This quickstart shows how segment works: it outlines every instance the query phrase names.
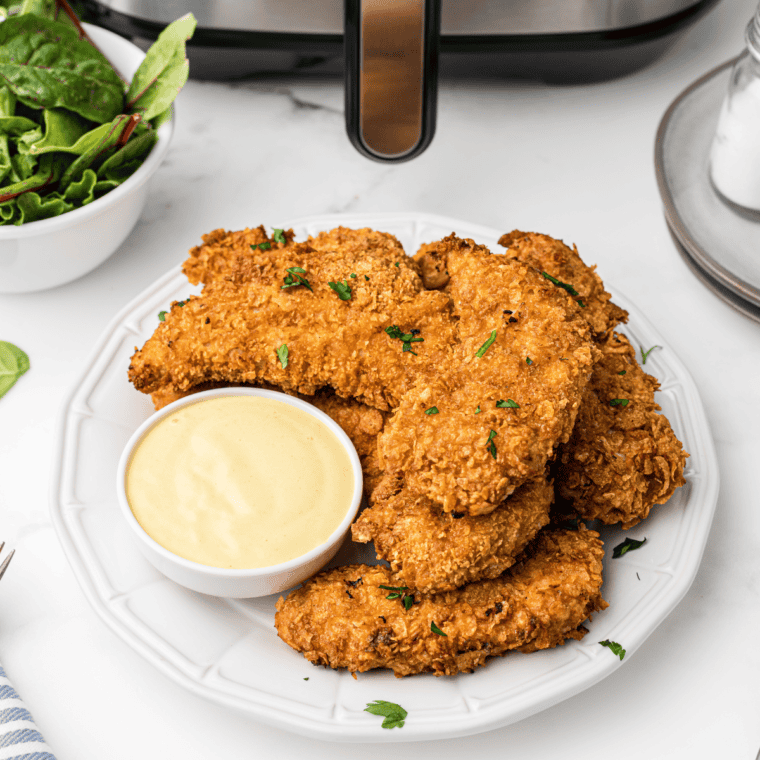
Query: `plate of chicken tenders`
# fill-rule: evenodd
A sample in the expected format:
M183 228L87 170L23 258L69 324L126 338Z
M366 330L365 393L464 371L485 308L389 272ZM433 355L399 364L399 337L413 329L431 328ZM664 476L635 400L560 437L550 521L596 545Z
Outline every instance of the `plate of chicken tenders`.
M293 732L336 741L409 741L462 736L505 726L571 697L628 663L640 646L681 600L696 575L717 501L719 473L707 422L694 382L669 346L642 314L580 257L578 249L546 234L488 229L458 220L411 214L328 216L203 235L184 262L131 302L108 327L61 412L52 502L54 525L84 591L106 623L157 668L199 695ZM311 402L338 423L352 440L362 464L365 499L348 538L328 567L284 594L252 599L223 599L193 592L168 580L142 558L119 511L113 485L120 453L133 432L156 410L197 391L229 386L252 386L279 390Z

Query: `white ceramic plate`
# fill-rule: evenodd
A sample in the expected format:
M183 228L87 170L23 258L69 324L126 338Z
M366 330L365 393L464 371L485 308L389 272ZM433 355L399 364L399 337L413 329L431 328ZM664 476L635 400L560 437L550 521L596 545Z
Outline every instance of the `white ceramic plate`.
M243 711L271 725L322 739L363 742L438 739L471 734L507 725L553 705L595 684L619 667L627 667L636 650L683 597L695 576L706 543L718 493L718 465L704 412L693 381L668 346L637 309L611 287L615 301L631 313L625 331L634 346L664 346L651 353L645 368L662 382L658 401L691 456L687 463L687 484L643 523L625 534L647 541L643 548L612 561L611 550L624 536L618 528L603 529L607 555L603 593L611 608L595 616L583 641L528 655L516 653L494 660L473 674L437 678L429 674L398 680L389 672L370 672L353 679L349 673L314 667L279 639L273 626L275 596L246 600L223 600L188 591L161 576L139 553L118 509L114 485L117 462L130 435L153 410L148 397L136 392L126 380L130 356L155 330L158 312L194 291L177 267L132 301L108 326L61 412L51 503L54 526L87 597L106 623L147 660L198 695ZM368 226L395 234L409 251L455 231L500 251L497 231L454 220L418 214L328 216L291 222L298 239L341 224L351 227ZM400 703L409 713L404 729L382 730L380 719L363 711L368 702L378 699ZM366 560L365 550L347 542L334 564ZM598 641L608 639L620 642L628 653L623 663Z

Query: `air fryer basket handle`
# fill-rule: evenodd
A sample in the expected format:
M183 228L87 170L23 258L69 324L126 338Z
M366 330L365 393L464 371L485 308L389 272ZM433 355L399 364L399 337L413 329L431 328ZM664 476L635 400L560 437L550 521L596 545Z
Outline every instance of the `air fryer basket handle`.
M365 156L382 162L400 162L416 157L428 147L434 135L437 91L437 72L440 20L440 0L345 0L345 103L347 131L353 145Z

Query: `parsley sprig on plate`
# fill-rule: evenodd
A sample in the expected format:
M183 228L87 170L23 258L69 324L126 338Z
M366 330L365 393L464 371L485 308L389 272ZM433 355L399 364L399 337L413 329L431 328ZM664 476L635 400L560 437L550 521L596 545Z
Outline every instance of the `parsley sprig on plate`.
M381 728L390 729L397 727L403 728L408 712L398 704L382 700L376 700L367 704L365 711L375 715L384 717Z

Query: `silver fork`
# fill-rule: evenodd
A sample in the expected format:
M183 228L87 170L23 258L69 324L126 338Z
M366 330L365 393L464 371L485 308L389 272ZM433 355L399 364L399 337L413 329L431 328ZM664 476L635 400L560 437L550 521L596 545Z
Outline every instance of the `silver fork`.
M9 564L15 553L15 550L12 550L3 560L0 564L0 580L6 571ZM0 554L5 546L5 541L0 544Z

